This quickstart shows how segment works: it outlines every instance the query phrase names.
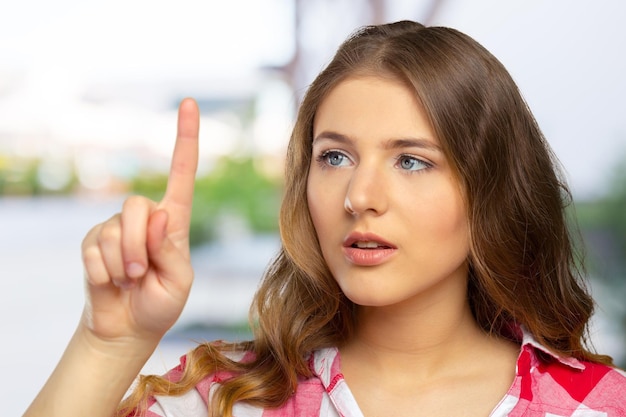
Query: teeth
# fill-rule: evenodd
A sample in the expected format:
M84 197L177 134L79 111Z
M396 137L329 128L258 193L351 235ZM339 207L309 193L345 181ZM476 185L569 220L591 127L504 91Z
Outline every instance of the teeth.
M365 242L359 241L355 243L356 247L360 248L361 249L371 248L375 248L379 247L379 244L375 242Z

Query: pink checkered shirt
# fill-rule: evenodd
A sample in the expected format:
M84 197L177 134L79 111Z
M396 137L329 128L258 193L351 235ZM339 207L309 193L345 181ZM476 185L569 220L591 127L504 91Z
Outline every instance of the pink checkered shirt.
M516 369L516 376L508 392L492 412L490 416L525 416L626 417L626 372L602 365L556 356L533 339L531 335L524 332ZM233 415L237 417L284 417L288 416L345 417L362 417L362 413L341 373L339 351L333 347L314 352L310 359L310 366L315 376L300 383L296 393L279 409L263 409L243 403L234 405ZM207 402L213 391L225 376L218 374L207 377L188 393L177 397L159 396L151 399L147 417L208 417ZM180 365L168 374L170 378L177 379L184 367L185 356ZM546 363L539 359L537 351L543 351L556 360ZM251 354L241 354L239 360L245 360Z

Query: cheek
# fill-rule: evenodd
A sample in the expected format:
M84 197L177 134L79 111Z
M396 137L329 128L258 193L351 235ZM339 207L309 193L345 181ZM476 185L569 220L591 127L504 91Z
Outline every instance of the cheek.
M345 193L342 192L342 187L337 183L339 182L336 178L331 181L326 180L323 176L318 176L314 174L310 174L307 186L307 202L312 222L320 245L323 251L334 244L341 233L341 227L343 223L343 217L346 213L344 207Z
M442 237L449 240L461 251L467 255L469 252L469 224L466 212L465 206L460 199L451 199L446 207L441 207L442 220L439 225Z
M454 186L446 184L446 186L438 189L445 192L431 192L427 203L423 200L417 205L425 209L415 217L421 218L420 222L425 229L430 231L431 236L439 240L443 240L469 246L469 223L464 202L461 195Z
M461 232L467 228L468 221L464 206L461 201L454 198L450 198L446 201L443 201L435 210L437 211L440 221L438 222L443 231L456 232L454 231Z

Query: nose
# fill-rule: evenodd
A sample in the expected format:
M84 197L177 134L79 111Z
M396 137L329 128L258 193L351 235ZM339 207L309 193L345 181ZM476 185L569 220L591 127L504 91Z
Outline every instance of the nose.
M353 172L349 182L345 198L344 205L345 210L354 217L368 213L379 215L385 212L388 207L387 187L385 185L384 175L378 170L364 166L358 166Z

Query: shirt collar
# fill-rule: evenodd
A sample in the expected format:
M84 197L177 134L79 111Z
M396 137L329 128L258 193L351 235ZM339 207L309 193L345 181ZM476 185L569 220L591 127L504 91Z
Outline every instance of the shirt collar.
M543 345L537 341L531 333L522 325L520 325L519 330L521 333L521 341L522 349L527 346L540 351L554 359L560 363L567 366L577 370L584 370L585 366L582 362L575 358L562 356L553 352L548 348Z

